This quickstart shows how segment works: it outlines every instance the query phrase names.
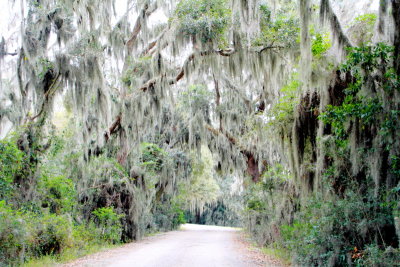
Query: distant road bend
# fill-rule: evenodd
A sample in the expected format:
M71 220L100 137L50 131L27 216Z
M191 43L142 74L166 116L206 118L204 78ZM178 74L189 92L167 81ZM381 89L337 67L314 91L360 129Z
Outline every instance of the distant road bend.
M80 266L102 266L125 267L217 267L270 266L281 266L279 262L271 261L266 261L260 254L250 250L242 242L238 241L238 230L233 228L225 227L186 224L181 227L181 230L169 232L146 238L139 242L128 244L119 248L94 254L64 265L65 267Z

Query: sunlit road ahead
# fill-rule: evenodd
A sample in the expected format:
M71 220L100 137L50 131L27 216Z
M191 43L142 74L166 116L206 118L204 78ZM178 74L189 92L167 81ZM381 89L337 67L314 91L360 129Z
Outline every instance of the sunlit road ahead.
M222 266L275 266L277 265L263 263L247 255L246 250L237 240L238 233L237 229L225 227L209 226L187 224L182 226L181 230L165 233L152 237L147 238L140 242L130 244L116 250L111 253L104 252L96 254L90 257L79 260L67 266L102 266L125 267L162 267L166 266L176 267L180 266L184 267L197 266L201 267Z

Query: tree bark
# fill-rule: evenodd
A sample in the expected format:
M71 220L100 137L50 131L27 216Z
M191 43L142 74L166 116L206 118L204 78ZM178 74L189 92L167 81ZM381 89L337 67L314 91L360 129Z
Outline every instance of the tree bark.
M397 75L400 75L400 24L400 0L392 0L392 11L394 22L394 45L395 49L394 54L395 59L394 61L394 65Z

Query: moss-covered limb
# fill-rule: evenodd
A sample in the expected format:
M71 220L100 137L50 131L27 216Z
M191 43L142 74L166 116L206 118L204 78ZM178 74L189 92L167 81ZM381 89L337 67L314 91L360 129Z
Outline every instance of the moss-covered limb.
M61 77L61 73L59 73L54 77L50 77L51 81L50 84L46 90L45 88L45 92L42 106L38 113L30 118L28 118L32 121L33 121L43 115L47 117L48 110L45 109L51 109L51 99L53 98L56 91L61 86L60 81ZM45 79L49 79L50 78L45 78Z
M223 129L216 129L211 126L211 125L207 125L204 127L214 135L219 136L217 135L222 135L233 145L238 148L240 152L246 159L247 168L247 172L252 178L253 182L258 182L260 178L260 172L258 164L258 161L255 156L254 153L245 148L240 144L238 140L227 131Z
M329 0L321 0L320 7L320 15L322 23L329 22L331 30L333 34L333 36L337 41L343 50L344 54L345 52L345 48L348 47L352 47L352 45L348 38L345 34L338 18L332 9L331 5Z
M378 30L381 34L385 34L385 29L386 25L385 24L387 23L385 19L387 11L388 5L388 0L381 0L379 6L379 15Z
M301 28L300 35L301 56L300 63L302 66L301 71L302 85L305 90L308 90L310 86L309 82L311 81L311 65L310 65L312 57L311 50L311 44L310 31L309 27L311 19L311 4L309 0L301 0L299 3Z
M229 48L227 49L222 49L207 51L195 52L188 56L184 62L180 70L176 76L171 78L167 78L163 75L153 78L149 80L140 87L139 86L139 90L144 91L144 92L153 87L158 83L159 83L165 79L167 80L169 85L174 85L183 78L193 60L197 57L202 57L215 55L219 55L224 57L228 57L237 52L234 48ZM260 50L254 51L250 52L262 53L263 51L284 48L280 46L275 46L271 46L261 47Z
M400 1L398 0L393 0L391 1L392 5L392 14L394 21L394 26L395 24L394 31L394 42L393 44L395 48L394 54L395 60L395 67L397 75L400 76L400 25Z
M110 136L116 133L117 133L121 126L121 114L117 116L114 121L104 133L104 138L107 143L110 137Z
M216 79L214 73L213 76L214 85L215 95L215 99L216 109L218 110L220 106L221 102L221 94L219 86L219 81ZM218 116L219 124L219 128L222 132L223 130L223 125L222 116L221 112Z
M133 29L127 42L126 41L127 56L130 56L135 43L138 36L141 31L142 26L145 22L145 21L157 8L157 2L155 2L151 4L149 2L151 1L148 1L143 4L143 8L140 10L139 15L136 21Z
M193 53L187 57L179 71L175 77L171 78L167 78L168 84L171 85L175 84L183 78L189 67L192 61L198 56L202 57L204 56L208 56L214 54L218 54L226 57L231 55L236 52L235 51L234 49L227 49L223 50L204 51L197 53ZM162 76L154 78L153 78L149 80L138 89L144 92L153 87L158 83L159 83L165 79L163 74Z
M223 75L222 80L224 84L224 85L235 91L243 100L244 101L247 108L250 112L252 110L253 102L244 94L242 90L235 85L232 81L232 80L225 76L224 77Z

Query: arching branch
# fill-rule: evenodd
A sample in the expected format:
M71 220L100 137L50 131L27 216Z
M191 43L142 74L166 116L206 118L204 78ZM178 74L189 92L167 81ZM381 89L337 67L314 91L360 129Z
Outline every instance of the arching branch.
M53 80L49 88L44 95L44 98L41 109L38 114L37 114L29 119L32 121L35 120L37 118L42 115L46 108L46 104L48 103L50 96L52 96L58 88L58 83L60 79L61 75L59 72L56 77Z
M253 152L250 151L245 148L239 144L238 140L228 132L224 130L219 130L214 128L210 125L206 123L205 128L215 136L222 135L233 145L239 149L240 153L246 157L247 168L247 172L252 178L253 182L255 182L255 183L260 181L260 177L261 175L258 166L258 162L255 157Z
M235 53L235 49L227 49L223 50L219 50L203 51L199 53L193 53L185 60L183 65L178 73L175 77L171 78L168 80L168 84L171 85L175 84L184 77L185 73L188 68L189 64L198 56L202 57L203 56L207 56L212 54L216 54L227 57L230 56ZM165 76L166 75L163 75L152 79L148 81L138 89L144 92L146 91L162 80Z
M130 37L126 44L127 52L128 56L132 51L133 47L136 40L147 17L148 17L157 9L157 5L156 2L151 6L147 3L145 3L141 11L140 12Z
M329 0L321 0L320 11L320 17L322 22L328 21L330 25L332 33L333 33L333 37L337 39L338 43L344 47L352 47L352 45L347 36L345 35L341 26L338 18L332 9L331 5Z

